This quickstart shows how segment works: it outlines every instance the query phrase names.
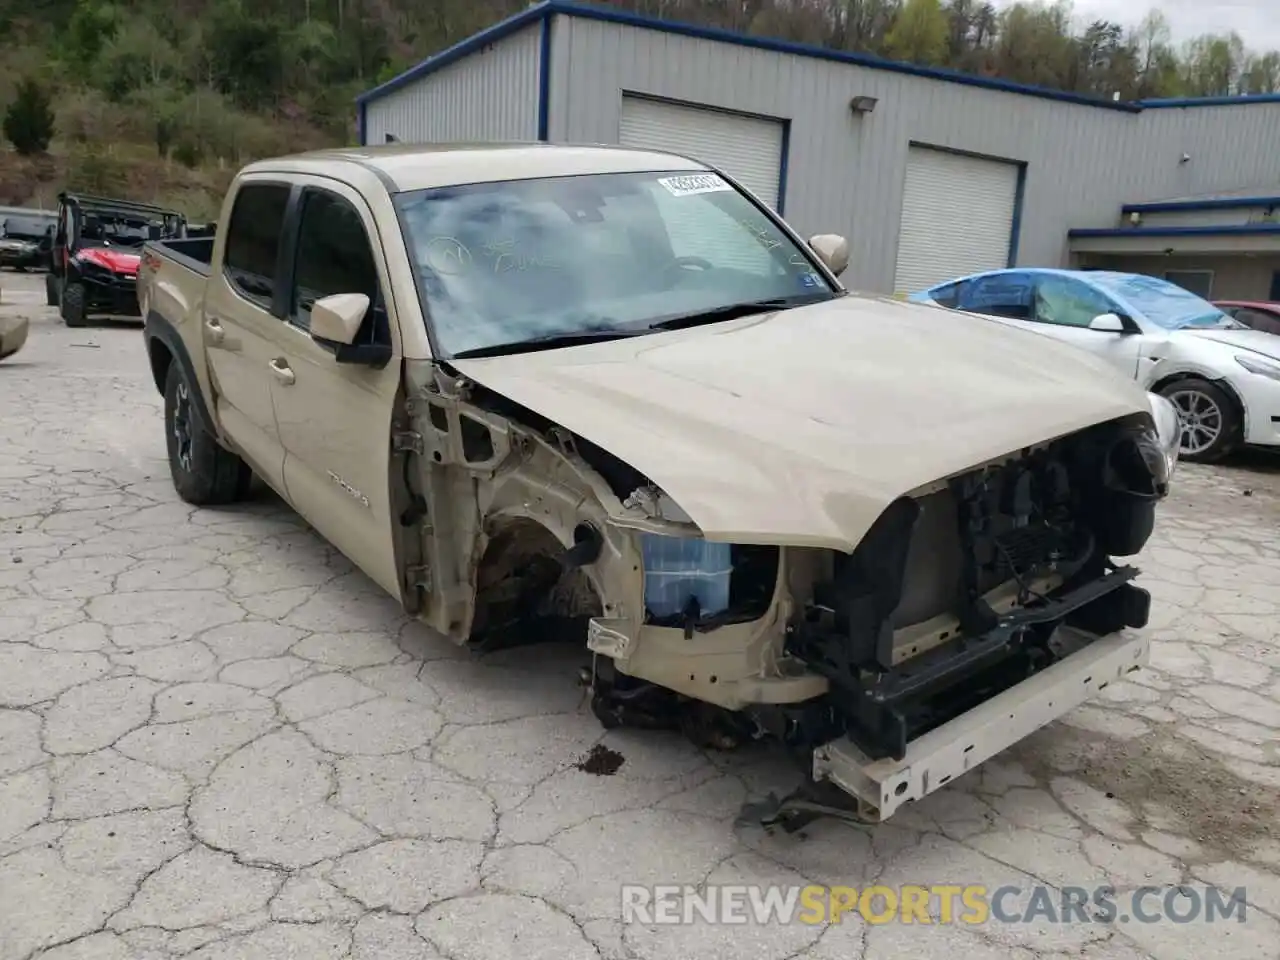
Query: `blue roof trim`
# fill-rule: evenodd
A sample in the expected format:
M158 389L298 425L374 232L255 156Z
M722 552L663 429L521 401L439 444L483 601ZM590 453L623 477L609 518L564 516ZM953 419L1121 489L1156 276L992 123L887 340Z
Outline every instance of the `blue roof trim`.
M1071 239L1124 237L1207 236L1256 235L1280 234L1280 222L1260 224L1183 227L1117 228L1081 228L1069 230L1068 235Z
M1253 94L1254 95L1218 96L1195 98L1161 98L1136 101L1139 106L1146 109L1180 108L1218 106L1238 106L1256 104L1280 104L1280 94Z
M997 91L1133 114L1148 108L1236 105L1259 103L1280 103L1280 94L1194 99L1160 99L1132 102L1117 101L969 74L947 69L927 67L873 56L812 45L746 35L725 30L637 15L610 8L593 7L578 0L544 0L425 60L401 74L359 96L356 103L366 104L465 57L526 27L557 14L653 30L663 33L726 43L738 46L853 65Z
M548 17L552 12L560 9L561 5L548 0L512 16L424 60L408 70L357 97L356 102L362 105L382 97L435 71L441 69Z
M1280 206L1280 196L1227 197L1204 199L1172 200L1135 203L1122 206L1122 213L1151 213L1247 209Z

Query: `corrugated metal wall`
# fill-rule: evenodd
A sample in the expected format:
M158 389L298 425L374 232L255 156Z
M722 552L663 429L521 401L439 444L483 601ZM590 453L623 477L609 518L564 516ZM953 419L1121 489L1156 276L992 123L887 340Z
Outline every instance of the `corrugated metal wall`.
M388 133L405 142L429 142L507 140L534 140L537 136L540 42L541 26L536 24L366 105L366 143L381 144Z
M1151 109L1134 114L710 41L579 17L556 15L552 21L549 127L551 141L618 143L621 97L625 91L790 120L785 216L803 233L841 232L851 240L851 266L844 279L854 288L892 290L907 151L913 142L1027 164L1019 230L1018 263L1025 265L1066 265L1068 229L1117 225L1120 204L1280 183L1280 104ZM380 143L388 132L403 140L533 139L537 138L540 28L537 24L367 105L367 143ZM855 118L847 103L856 94L879 99L874 113Z
M1155 110L1131 114L686 37L562 15L553 24L550 139L583 142L617 142L621 92L636 92L791 120L785 216L803 233L842 232L850 238L852 262L845 282L862 289L891 291L907 149L911 141L1027 163L1018 255L1020 264L1065 265L1068 228L1115 225L1120 203L1280 182L1280 104ZM880 100L873 114L852 116L847 101L857 94Z

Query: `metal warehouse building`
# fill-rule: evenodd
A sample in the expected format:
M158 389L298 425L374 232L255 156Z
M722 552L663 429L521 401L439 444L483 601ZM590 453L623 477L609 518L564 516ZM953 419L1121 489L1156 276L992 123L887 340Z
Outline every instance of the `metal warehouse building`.
M520 140L616 144L671 150L705 160L740 181L807 235L832 231L849 237L852 261L844 280L851 287L880 292L910 292L956 274L1011 265L1110 267L1164 275L1206 296L1280 300L1280 96L1129 103L1107 101L818 48L643 18L613 10L552 0L539 4L424 62L358 99L361 143Z

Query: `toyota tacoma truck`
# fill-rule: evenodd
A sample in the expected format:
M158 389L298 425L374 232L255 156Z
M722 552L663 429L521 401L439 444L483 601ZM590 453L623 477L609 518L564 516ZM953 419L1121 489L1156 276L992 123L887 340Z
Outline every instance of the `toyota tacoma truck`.
M755 738L774 738L804 761L806 782L759 817L787 828L818 814L882 820L1061 715L1146 662L1149 597L1125 562L1145 546L1175 463L1179 426L1173 408L1074 348L970 315L846 291L847 242L832 233L805 240L727 174L684 156L607 146L399 145L311 153L250 164L235 177L212 237L145 244L138 285L145 340L163 411L173 485L187 503L226 504L243 497L255 473L410 613L455 642L482 651L547 641L581 642L591 706L603 724L677 729L721 749Z

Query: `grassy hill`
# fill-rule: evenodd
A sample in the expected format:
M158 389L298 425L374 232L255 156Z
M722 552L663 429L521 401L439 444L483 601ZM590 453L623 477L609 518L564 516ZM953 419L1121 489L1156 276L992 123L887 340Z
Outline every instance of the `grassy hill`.
M0 111L7 110L20 86L35 84L53 108L54 130L46 151L23 157L0 145L0 204L47 205L65 187L178 206L194 218L213 216L233 171L250 159L354 141L354 96L422 59L525 7L520 0L116 0L0 0ZM972 0L700 0L594 0L650 15L851 50L1106 97L1190 96L1280 91L1280 53L1252 54L1234 33L1201 37L1175 50L1160 14L1153 13L1136 29L1073 17L1068 0L1003 4Z

